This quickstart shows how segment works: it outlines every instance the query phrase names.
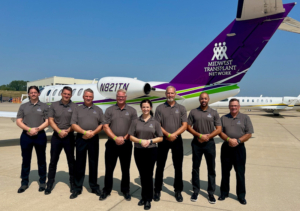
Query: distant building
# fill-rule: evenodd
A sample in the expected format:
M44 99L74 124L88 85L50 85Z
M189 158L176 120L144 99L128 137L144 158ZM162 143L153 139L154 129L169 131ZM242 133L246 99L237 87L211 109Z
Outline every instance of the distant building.
M36 86L40 88L40 89L46 86L61 85L66 85L83 84L89 84L93 82L93 80L78 79L66 77L62 77L54 76L52 77L51 77L34 81L27 82L27 89L31 86ZM95 83L97 82L96 80Z

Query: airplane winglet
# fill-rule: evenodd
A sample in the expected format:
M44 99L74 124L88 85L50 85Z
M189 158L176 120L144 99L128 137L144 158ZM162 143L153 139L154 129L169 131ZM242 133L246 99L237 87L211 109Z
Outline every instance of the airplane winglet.
M296 20L289 17L286 17L279 27L278 29L285 31L296 33L300 34L300 22Z

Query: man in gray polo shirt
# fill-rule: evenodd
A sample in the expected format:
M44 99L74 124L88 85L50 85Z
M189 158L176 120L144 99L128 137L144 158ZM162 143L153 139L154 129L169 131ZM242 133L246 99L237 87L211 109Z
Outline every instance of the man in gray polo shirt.
M229 186L230 172L233 165L236 172L237 186L236 190L238 199L241 204L246 205L247 203L245 197L246 193L245 182L245 175L246 153L246 149L244 143L249 140L254 132L253 128L252 123L248 115L243 114L239 112L240 106L238 99L232 98L229 103L230 113L226 115L222 116L221 121L223 129L220 136L224 141L221 148L221 162L222 170L221 191L221 195L217 200L225 200L229 193Z
M102 124L104 121L104 116L101 108L93 104L94 95L92 89L85 89L83 96L84 102L82 106L77 107L77 109L73 112L71 120L72 129L77 132L76 143L76 166L75 187L69 199L74 199L81 193L85 175L86 161L87 152L88 152L89 166L89 184L92 192L99 196L101 195L100 187L97 183L98 175L99 144L99 138L98 134L102 129Z
M188 119L188 125L187 129L194 137L192 143L192 158L193 162L192 177L192 183L194 192L191 197L191 201L197 201L198 195L200 190L199 171L200 163L201 165L202 155L204 154L206 160L208 173L208 201L213 204L216 202L214 195L215 189L215 179L216 175L215 170L215 164L216 150L215 143L213 138L221 132L221 124L219 114L208 106L209 100L209 96L206 92L202 92L199 97L200 105L199 107L190 111Z
M129 192L130 190L130 167L132 152L132 144L127 133L129 129L130 125L133 120L137 119L137 114L136 110L132 107L126 104L126 90L122 89L117 91L116 99L118 103L106 109L105 116L105 122L102 123L104 130L108 137L108 139L105 145L106 146L105 155L105 185L99 200L105 200L110 194L112 189L113 183L113 173L119 156L122 173L121 186L121 191L124 195L124 198L128 201L132 200Z
M55 179L57 165L61 151L64 149L67 159L68 163L69 171L70 190L72 191L74 187L74 166L75 168L74 150L75 140L73 131L70 123L72 114L78 106L70 100L72 96L72 88L65 86L63 89L61 94L62 98L60 101L54 102L51 104L48 115L49 119L49 125L53 128L54 132L51 141L51 150L50 152L51 156L49 168L47 187L44 193L47 195L51 193Z
M178 202L182 202L183 198L181 193L183 189L182 169L183 157L183 144L181 134L186 130L187 126L187 113L185 107L179 104L175 101L176 95L176 90L174 86L169 86L166 90L166 95L167 101L163 104L159 105L156 109L155 114L155 118L161 125L164 138L162 142L158 144L158 155L156 172L155 179L154 201L159 201L163 183L163 173L165 166L169 150L170 148L172 151L172 155L173 165L175 170L174 181L173 185L175 193L175 197Z

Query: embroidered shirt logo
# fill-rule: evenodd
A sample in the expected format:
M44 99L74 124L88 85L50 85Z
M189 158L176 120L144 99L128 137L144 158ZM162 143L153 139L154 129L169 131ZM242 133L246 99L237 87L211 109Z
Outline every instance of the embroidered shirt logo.
M176 113L177 113L178 115L179 111L177 108L175 112Z
M151 124L150 123L149 127L153 128L153 125Z
M211 114L209 113L207 116L207 117L212 118Z
M97 114L97 112L95 111L93 111L93 114Z
M126 112L125 115L129 115L129 112Z
M39 108L36 110L39 112L43 111Z
M224 56L228 61L228 58L226 53L227 49L226 42L221 43L221 42L219 43L215 43L215 46L213 50L214 54L212 60L212 61L216 58L218 60L222 60Z
M69 107L68 112L72 112L72 109L70 108Z
M240 120L236 123L240 125L241 124Z

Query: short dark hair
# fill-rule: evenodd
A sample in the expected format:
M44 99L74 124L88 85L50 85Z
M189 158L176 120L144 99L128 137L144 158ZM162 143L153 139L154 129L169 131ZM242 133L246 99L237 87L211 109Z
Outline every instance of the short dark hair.
M147 99L145 99L141 101L140 106L142 109L142 104L144 103L148 103L152 109L152 104L151 100ZM150 114L152 117L153 115L153 113L151 109Z
M40 91L38 87L36 86L30 86L28 89L28 95L31 89L35 89L39 94L40 92Z
M71 92L72 94L72 88L68 86L64 86L62 90L62 94L64 91L65 90L67 90Z
M200 98L202 94L206 94L209 98L209 94L207 92L203 92L199 95L199 99Z
M239 100L236 98L232 98L229 102L229 106L230 104L230 103L235 101L239 103L240 104Z

